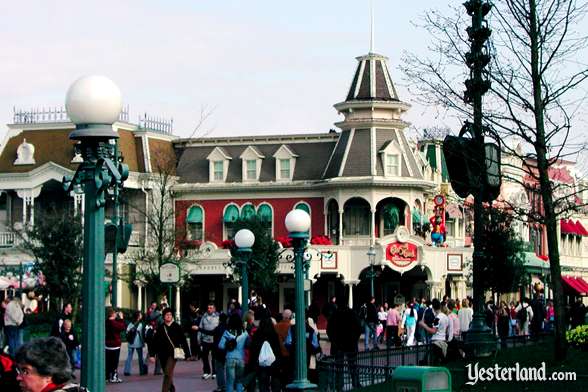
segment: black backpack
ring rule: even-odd
[[[127,342],[131,344],[133,344],[135,340],[137,333],[137,327],[135,324],[131,329],[127,331],[126,336]]]
[[[527,320],[527,315],[528,317],[527,311],[527,307],[523,306],[521,306],[521,308],[517,313],[516,317],[521,323],[525,323]]]
[[[236,347],[237,345],[236,338],[230,338],[232,339],[227,339],[225,346],[226,351],[229,352],[233,351]]]

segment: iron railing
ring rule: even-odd
[[[156,117],[151,116],[146,113],[139,117],[138,125],[139,129],[147,130],[168,135],[173,135],[173,119],[167,119]]]
[[[17,109],[14,106],[13,111],[13,124],[30,124],[53,123],[71,122],[64,107],[44,108],[38,108],[29,110]],[[129,122],[129,107],[127,106],[122,109],[118,120],[122,122]]]
[[[420,345],[418,346],[406,346],[381,350],[366,351],[354,353],[349,353],[323,357],[318,363],[317,369],[319,374],[319,391],[346,391],[361,387],[383,383],[391,378],[396,367],[407,365],[431,365],[431,345]]]

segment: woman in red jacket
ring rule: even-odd
[[[107,315],[105,337],[106,361],[106,378],[107,382],[116,383],[122,382],[118,375],[117,370],[120,356],[121,342],[121,333],[126,327],[123,319],[124,317],[122,312],[116,312],[111,307],[107,311]]]

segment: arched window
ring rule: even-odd
[[[226,239],[233,239],[236,232],[235,224],[239,218],[239,211],[236,205],[228,205],[225,210],[224,214],[223,219],[224,226]]]
[[[204,237],[203,226],[204,214],[202,208],[198,206],[193,206],[189,208],[186,219],[187,233],[188,239],[193,240],[197,240],[202,241]]]
[[[255,207],[251,204],[246,204],[242,206],[241,211],[241,219],[244,220],[248,220],[255,216],[256,214]]]
[[[366,236],[370,234],[370,217],[371,215],[369,203],[363,199],[359,198],[352,198],[345,203],[344,208],[343,224],[344,236]]]
[[[306,203],[304,202],[299,202],[295,207],[295,209],[299,209],[304,211],[307,212],[312,218],[311,212],[310,206]],[[310,233],[312,228],[312,224],[308,232],[310,236]],[[312,219],[311,218],[311,223],[312,221]]]
[[[270,237],[272,237],[273,215],[270,205],[266,204],[262,204],[258,206],[257,215],[262,225],[267,232]]]

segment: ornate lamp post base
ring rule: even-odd
[[[309,390],[316,389],[319,387],[316,385],[311,383],[307,380],[296,380],[292,383],[287,385],[286,388],[290,390]]]
[[[465,341],[465,349],[469,357],[474,358],[479,358],[491,356],[497,349],[497,339],[493,334],[491,329],[486,326],[482,320],[482,325],[473,321],[472,326],[467,333]]]

